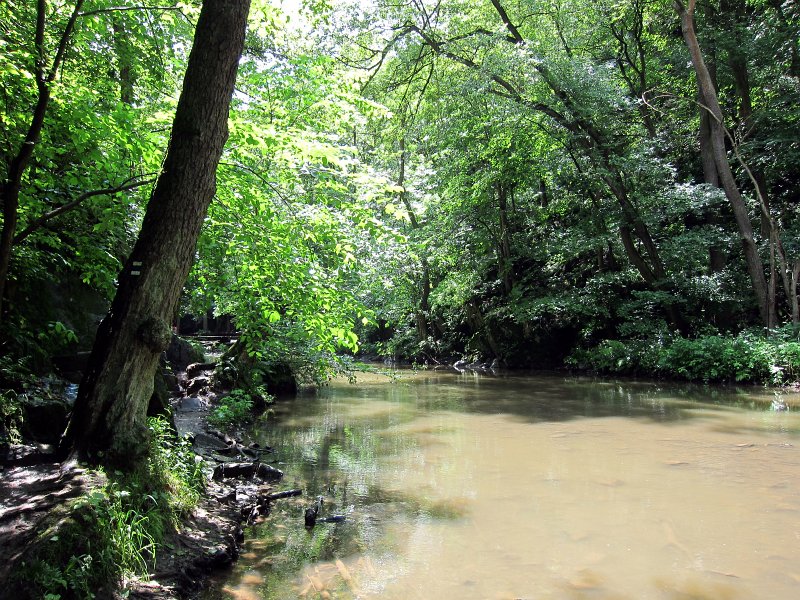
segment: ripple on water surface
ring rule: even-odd
[[[680,598],[789,600],[800,596],[800,457],[797,446],[800,420],[793,397],[786,397],[792,411],[769,411],[772,394],[757,390],[735,390],[526,377],[495,378],[426,373],[362,385],[335,384],[319,396],[281,405],[276,425],[253,434],[279,449],[288,487],[304,487],[306,497],[280,502],[271,518],[253,527],[237,568],[207,598],[373,598],[390,599],[613,598],[671,600]],[[310,533],[303,528],[302,511],[317,493],[326,497],[325,514],[347,514],[345,523],[319,525]]]

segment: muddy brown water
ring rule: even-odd
[[[757,388],[731,389],[541,377],[421,372],[400,374],[395,380],[381,375],[360,375],[358,383],[336,382],[317,396],[279,404],[275,415],[252,431],[255,440],[275,446],[286,477],[280,488],[303,487],[305,497],[280,502],[270,518],[252,528],[237,567],[207,595],[207,599],[371,598],[392,600],[505,599],[800,599],[800,399],[791,393],[779,396],[791,409],[781,413],[769,409],[776,392]],[[317,494],[325,498],[321,515],[345,514],[344,523],[319,525],[310,532],[303,527],[303,511]]]

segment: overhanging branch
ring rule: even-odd
[[[33,221],[22,231],[14,237],[13,244],[18,245],[29,236],[40,228],[47,222],[75,208],[88,199],[94,197],[104,195],[114,195],[118,193],[131,190],[146,185],[151,184],[155,182],[155,178],[145,179],[146,180],[134,181],[128,180],[119,186],[89,191],[82,194],[73,200],[62,205],[42,215]]]

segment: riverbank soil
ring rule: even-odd
[[[66,512],[67,503],[102,483],[101,476],[83,469],[73,462],[63,464],[47,460],[32,446],[15,446],[9,449],[0,465],[0,552],[0,580],[4,586],[11,582],[15,571],[26,551],[33,547],[41,533],[56,525]]]
[[[57,533],[59,526],[68,516],[71,502],[104,483],[102,474],[84,469],[74,462],[62,463],[47,461],[45,457],[37,456],[32,448],[14,447],[16,455],[0,466],[0,477],[3,483],[0,487],[0,581],[19,598],[27,598],[24,582],[14,582],[28,552]],[[161,600],[193,597],[202,589],[205,579],[214,571],[228,567],[238,556],[238,548],[243,539],[241,525],[244,519],[240,503],[246,501],[229,482],[208,481],[204,496],[189,518],[181,524],[180,530],[170,533],[158,552],[155,567],[148,580],[126,582],[127,598]],[[31,465],[34,460],[44,461]]]
[[[270,505],[258,498],[272,491],[272,484],[282,476],[281,472],[260,462],[269,449],[247,447],[226,435],[208,428],[206,416],[216,394],[207,388],[190,397],[173,397],[171,401],[175,426],[179,435],[193,439],[193,448],[214,470],[215,477],[208,478],[203,496],[189,518],[182,523],[179,530],[169,534],[157,553],[155,567],[146,579],[125,582],[120,597],[157,600],[193,598],[198,596],[210,574],[230,566],[238,558],[239,546],[243,540],[242,525],[249,518],[267,515]],[[81,468],[76,462],[60,463],[34,446],[15,445],[8,448],[0,460],[0,583],[11,586],[27,554],[36,544],[57,534],[59,524],[65,521],[72,501],[104,483],[102,473]],[[24,589],[14,590],[17,599],[29,598]],[[98,590],[97,598],[112,597]],[[221,469],[222,463],[237,468]]]

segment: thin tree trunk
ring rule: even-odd
[[[429,325],[428,321],[430,310],[429,300],[431,291],[430,266],[427,257],[423,254],[421,258],[422,275],[418,283],[419,289],[419,300],[415,309],[415,319],[418,341],[423,342],[429,338]],[[408,214],[412,230],[420,230],[420,225],[407,193],[404,189],[406,169],[406,153],[405,138],[401,137],[399,142],[400,156],[398,180],[397,184],[399,188],[404,188],[399,192],[400,198]]]
[[[133,61],[134,53],[130,41],[130,37],[125,25],[124,19],[118,15],[113,18],[112,24],[114,48],[118,72],[117,75],[120,88],[120,99],[124,104],[133,105],[135,98],[135,84],[136,74]]]
[[[738,228],[748,272],[760,315],[765,326],[771,327],[768,292],[762,261],[758,253],[746,204],[742,197],[728,162],[723,117],[713,82],[704,61],[694,27],[694,16],[695,0],[690,0],[687,6],[680,0],[674,0],[674,5],[680,17],[684,40],[690,53],[704,105],[701,110],[708,110],[711,116],[711,138],[715,163],[721,184],[731,205]]]
[[[499,252],[500,256],[499,267],[500,275],[504,291],[506,295],[510,294],[514,285],[512,269],[511,244],[510,240],[511,234],[511,227],[508,215],[508,187],[501,183],[497,183],[497,188],[499,211],[500,243]]]
[[[719,188],[720,184],[714,156],[711,134],[711,117],[707,111],[700,110],[699,140],[700,154],[704,182],[715,187]],[[713,244],[708,248],[709,258],[709,272],[713,274],[723,270],[727,262],[727,255],[724,248],[718,244]],[[720,220],[712,208],[705,216],[706,223],[710,225],[718,225]],[[703,103],[702,97],[698,100]]]
[[[161,352],[165,350],[171,338],[171,320],[194,255],[196,244],[205,215],[216,189],[216,169],[228,134],[227,119],[246,28],[249,0],[205,0],[201,10],[163,169],[147,208],[138,240],[119,278],[119,286],[109,313],[101,324],[63,443],[71,444],[78,457],[96,463],[100,462],[125,469],[133,467],[147,451],[146,409],[152,392],[154,375]]]
[[[3,299],[5,295],[14,239],[18,222],[19,203],[23,177],[31,160],[35,146],[39,141],[51,95],[50,85],[54,80],[64,59],[65,51],[71,37],[84,0],[76,0],[72,13],[61,36],[52,64],[47,68],[45,54],[46,0],[37,0],[37,20],[35,33],[37,101],[32,113],[29,128],[17,154],[10,163],[7,178],[0,188],[0,204],[2,204],[3,224],[0,234],[0,325],[3,320]]]
[[[798,300],[798,294],[797,283],[800,276],[800,261],[797,261],[792,264],[792,277],[790,283],[790,291],[793,329],[796,334],[800,326],[800,303]]]

